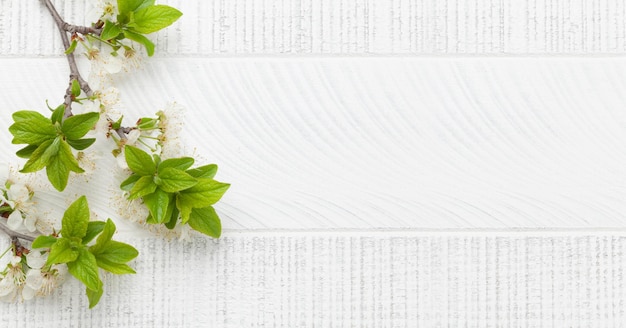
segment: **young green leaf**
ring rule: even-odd
[[[155,1],[156,0],[117,0],[118,8],[119,12],[124,14],[128,14],[129,13],[148,6],[154,5]]]
[[[51,157],[46,168],[46,173],[49,180],[54,187],[59,191],[63,191],[67,185],[69,177],[69,172],[72,171],[78,173],[84,172],[84,170],[78,166],[78,162],[71,151],[69,144],[65,141],[61,141],[59,148],[59,152],[54,156]]]
[[[186,189],[190,188],[197,184],[198,180],[190,175],[181,170],[172,167],[168,167],[160,171],[158,176],[160,183],[159,187],[164,191],[170,193],[174,193]]]
[[[71,92],[73,97],[79,97],[81,93],[81,88],[79,83],[78,80],[74,79],[73,78],[72,83]]]
[[[126,263],[137,257],[138,251],[133,247],[127,244],[115,241],[108,241],[105,246],[101,248],[99,252],[95,253],[92,252],[96,258],[98,266],[110,272],[118,274],[136,273],[133,269],[127,266]]]
[[[103,293],[102,283],[100,283],[98,290],[94,291],[88,288],[86,288],[86,294],[88,298],[89,302],[89,307],[90,309],[94,307],[99,301]]]
[[[38,171],[42,169],[47,166],[50,161],[52,157],[56,156],[59,151],[61,139],[57,137],[57,138],[47,140],[40,144],[37,148],[31,155],[29,159],[25,164],[20,173],[29,173]]]
[[[168,208],[171,201],[172,196],[159,188],[157,188],[155,192],[144,196],[143,200],[145,204],[149,210],[152,217],[158,223],[163,223],[167,219]]]
[[[146,48],[147,53],[149,57],[153,56],[155,48],[155,44],[146,37],[138,33],[135,33],[131,31],[125,29],[123,33],[125,37],[141,44]]]
[[[54,243],[56,243],[57,239],[56,237],[50,236],[41,235],[36,238],[33,242],[31,246],[33,249],[38,248],[47,248],[51,247]]]
[[[64,135],[69,139],[77,140],[81,138],[91,130],[95,125],[98,121],[99,117],[99,113],[93,112],[75,115],[74,115],[66,119],[63,123],[61,129]]]
[[[191,208],[203,208],[218,202],[231,185],[223,183],[210,179],[199,179],[199,182],[194,186],[188,189],[180,191],[177,195],[176,204],[181,213],[183,223],[186,223],[189,219]]]
[[[134,184],[143,176],[137,174],[133,174],[130,176],[121,183],[120,188],[121,189],[124,191],[129,191],[133,188]]]
[[[45,117],[39,113],[34,111],[18,111],[12,115],[15,123],[10,126],[9,130],[14,137],[12,141],[13,144],[29,144],[38,145],[56,136],[56,130],[50,119]]]
[[[136,274],[135,270],[126,264],[122,263],[116,263],[109,261],[105,259],[101,259],[97,257],[97,262],[99,267],[105,270],[114,274]]]
[[[182,16],[182,12],[172,7],[165,5],[153,5],[135,11],[134,18],[128,26],[132,26],[133,31],[142,34],[149,34],[162,29],[172,24]]]
[[[89,222],[88,223],[87,230],[85,235],[82,239],[82,244],[86,244],[90,242],[94,238],[102,232],[105,226],[105,222],[101,221],[91,221]]]
[[[188,223],[193,229],[207,235],[215,238],[219,238],[221,234],[221,223],[220,219],[214,209],[210,206],[203,208],[194,208],[191,212]]]
[[[62,228],[61,233],[64,238],[76,238],[81,239],[86,236],[88,228],[90,213],[87,200],[85,196],[81,196],[67,208],[62,219]]]
[[[156,171],[156,165],[150,155],[138,148],[131,146],[127,145],[124,149],[125,157],[127,163],[129,167],[133,172],[143,176],[153,175]]]
[[[61,123],[63,119],[65,111],[65,105],[63,104],[61,104],[54,110],[51,116],[51,120],[52,124],[57,123],[57,122]]]
[[[75,139],[77,140],[68,139],[66,140],[69,145],[73,148],[80,151],[85,149],[91,146],[96,140],[95,138],[87,138],[83,139]]]
[[[76,49],[78,42],[77,40],[72,40],[72,41],[69,48],[64,52],[67,56],[67,54],[71,54]]]
[[[130,200],[138,198],[152,193],[156,191],[157,185],[153,181],[153,176],[144,176],[137,180],[130,191],[128,199]]]
[[[210,164],[187,170],[186,172],[192,176],[196,178],[201,179],[199,178],[211,179],[216,175],[218,168],[219,167],[215,164]]]
[[[121,34],[122,30],[120,26],[108,20],[107,20],[99,37],[103,40],[108,40],[116,38],[117,36]]]
[[[27,159],[31,157],[33,153],[38,147],[38,145],[29,145],[25,147],[16,152],[16,154],[18,157]]]
[[[89,289],[93,291],[97,291],[102,288],[102,283],[99,277],[97,263],[94,255],[85,248],[83,247],[78,249],[78,256],[75,261],[67,262],[68,270],[74,277],[80,281]]]
[[[175,158],[167,159],[161,162],[158,167],[158,172],[160,173],[163,169],[168,168],[173,168],[184,171],[186,170],[193,165],[194,161],[194,159],[190,157],[183,157],[179,158]]]
[[[101,234],[98,237],[95,244],[89,248],[90,252],[94,253],[98,253],[102,251],[109,241],[111,241],[113,235],[116,229],[115,225],[111,219],[107,219]]]
[[[50,252],[47,259],[46,264],[51,265],[51,264],[66,263],[71,262],[76,260],[79,255],[79,251],[76,247],[72,245],[70,239],[66,238],[59,238],[55,243],[50,246]]]
[[[169,211],[171,208],[171,214],[169,214],[169,218],[170,217],[169,221],[165,223],[165,226],[169,229],[174,229],[178,221],[179,215],[180,214],[178,210],[175,205],[175,201],[173,199],[169,206],[168,209]]]

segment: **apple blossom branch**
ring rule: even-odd
[[[73,37],[77,37],[77,33],[85,35],[90,34],[98,36],[103,32],[101,28],[73,25],[64,21],[50,0],[41,0],[50,13],[61,35],[61,39],[66,53],[71,45],[70,40],[67,33],[71,33]],[[92,97],[94,93],[86,80],[81,75],[76,62],[74,52],[70,52],[65,54],[70,68],[69,84],[64,97],[65,112],[64,115],[65,118],[72,116],[72,111],[71,107],[74,99],[72,93],[72,86],[73,80],[77,81],[81,89],[88,97]],[[115,131],[119,137],[123,140],[127,139],[126,134],[132,130],[131,128],[121,127]],[[107,117],[108,123],[113,123],[111,119]]]

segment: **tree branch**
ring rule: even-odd
[[[34,241],[35,237],[28,235],[16,232],[12,230],[6,226],[2,223],[0,223],[0,230],[10,237],[13,241],[17,238],[31,242]]]
[[[71,45],[67,33],[75,33],[100,35],[102,29],[97,28],[73,25],[66,22],[64,20],[59,14],[50,0],[41,0],[48,10],[53,18],[59,30],[64,48],[67,51]],[[72,81],[75,79],[88,97],[92,97],[94,93],[87,81],[85,81],[81,75],[77,66],[75,57],[73,52],[66,55],[70,69],[69,84],[64,97],[64,104],[66,109],[64,115],[65,118],[72,116],[72,112],[71,107],[73,102],[72,91]],[[115,131],[121,139],[126,139],[125,133],[128,133],[129,128],[120,128]],[[107,119],[110,123],[114,123],[111,119],[107,117]]]
[[[64,103],[66,108],[65,113],[65,117],[68,117],[72,115],[71,107],[73,99],[72,98],[71,88],[72,80],[76,79],[80,85],[81,89],[89,96],[92,96],[93,92],[86,81],[81,76],[73,53],[68,53],[66,56],[70,69],[70,74],[69,76],[70,84],[66,92],[64,99]],[[71,29],[77,29],[80,27],[66,23],[59,14],[50,0],[41,0],[50,13],[60,33],[62,42],[65,50],[69,49],[70,45],[70,41],[67,32]],[[89,28],[86,28],[83,31],[87,32]]]

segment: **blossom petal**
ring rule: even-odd
[[[23,222],[23,219],[19,210],[15,210],[10,214],[8,219],[7,221],[7,225],[10,229],[14,230],[18,230],[22,226]]]

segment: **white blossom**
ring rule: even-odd
[[[99,20],[105,21],[109,20],[113,21],[118,12],[117,5],[117,1],[113,0],[92,0],[92,4],[93,8],[88,12],[87,17],[90,23]]]
[[[0,282],[0,300],[5,301],[11,301],[15,300],[20,290],[23,286],[26,279],[26,275],[22,266],[21,261],[21,257],[13,256],[8,264],[6,268],[3,272]]]
[[[91,68],[88,81],[92,88],[97,89],[106,84],[110,79],[110,75],[118,73],[122,70],[122,62],[119,56],[114,56],[111,52],[112,49],[105,50],[101,49],[94,45],[92,45],[90,49],[87,50],[86,56],[91,62]]]
[[[26,262],[28,266],[32,269],[41,269],[45,264],[47,260],[47,255],[43,255],[40,251],[33,250],[26,255]]]
[[[138,69],[142,65],[143,58],[142,54],[133,47],[125,47],[123,57],[122,59],[124,71],[129,71],[134,69]]]
[[[67,268],[64,264],[58,265],[54,265],[49,268],[43,268],[48,255],[44,256],[39,252],[33,251],[26,256],[28,265],[32,268],[26,273],[25,282],[22,291],[22,299],[27,300],[31,299],[37,296],[47,296],[58,286],[63,282],[67,273]],[[32,256],[31,254],[36,254]]]
[[[184,108],[177,103],[174,102],[167,105],[163,110],[158,112],[157,114],[159,118],[159,127],[161,131],[161,135],[159,137],[161,148],[161,155],[164,159],[169,158],[179,157],[183,155],[183,147],[181,139],[181,135],[183,124],[183,118]]]
[[[2,199],[11,207],[12,212],[9,216],[7,223],[8,227],[14,231],[18,231],[24,226],[28,231],[33,232],[37,229],[35,225],[40,214],[32,201],[33,192],[25,185],[20,183],[16,183],[9,186],[9,187],[6,191],[7,195],[7,199]]]

